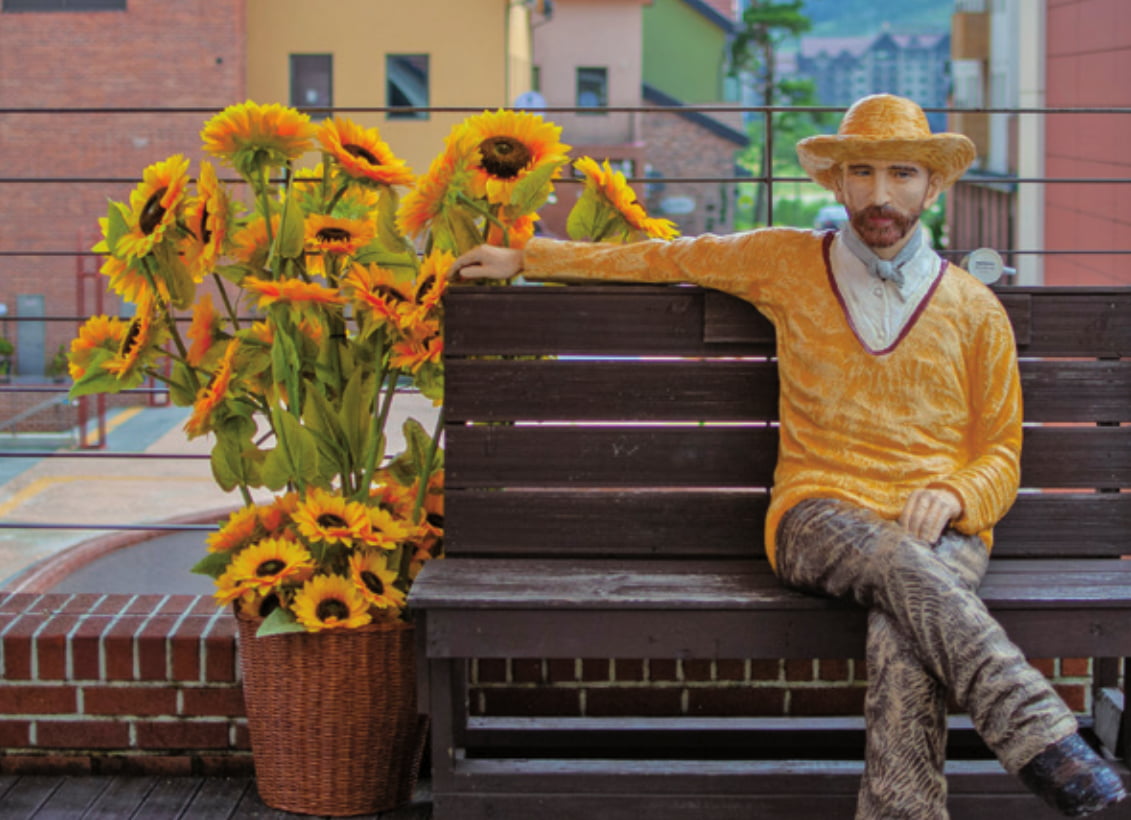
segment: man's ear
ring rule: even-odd
[[[942,178],[939,174],[932,172],[929,177],[923,205],[923,210],[930,208],[935,203],[942,192]]]
[[[844,194],[843,173],[843,165],[838,165],[831,179],[831,189],[838,204],[846,205]]]

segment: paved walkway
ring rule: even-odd
[[[34,526],[0,529],[0,588],[17,588],[22,580],[53,565],[68,567],[68,576],[55,587],[60,591],[185,593],[212,592],[211,580],[188,571],[203,553],[204,532],[190,532],[153,536],[152,532],[131,533],[91,527],[123,524],[146,525],[199,516],[240,506],[240,493],[224,493],[213,483],[208,459],[102,458],[28,458],[0,459],[0,521]],[[118,410],[108,419],[108,451],[207,455],[212,447],[211,436],[188,442],[180,428],[188,414],[186,408],[142,408]],[[388,427],[390,435],[389,452],[397,452],[404,447],[400,431],[405,418],[412,415],[430,430],[437,415],[430,401],[414,393],[397,397]],[[74,438],[48,440],[0,435],[0,449],[74,450]],[[38,525],[67,525],[66,529],[38,529]],[[267,499],[272,494],[261,492],[257,497]]]

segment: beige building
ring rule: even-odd
[[[414,109],[422,107],[489,109],[510,106],[520,94],[531,88],[531,20],[540,15],[540,2],[519,0],[412,1],[376,0],[246,0],[246,85],[248,97],[258,102],[279,102],[306,108],[394,108],[389,113],[340,112],[361,124],[378,127],[384,139],[418,173],[425,171],[452,127],[472,112],[417,113]]]

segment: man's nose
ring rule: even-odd
[[[873,204],[882,206],[890,204],[889,198],[890,196],[890,188],[886,179],[882,175],[878,175],[873,178],[872,196]]]

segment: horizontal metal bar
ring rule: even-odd
[[[19,522],[6,521],[0,523],[0,530],[15,529],[46,530],[103,530],[126,531],[188,531],[211,532],[218,530],[218,525],[199,524],[131,524],[77,523],[65,523]]]
[[[693,112],[782,114],[797,113],[836,113],[846,111],[846,106],[817,105],[813,106],[758,106],[723,104],[688,105],[604,106],[597,107],[558,106],[518,109],[498,105],[417,107],[351,106],[293,107],[298,111],[319,116],[337,113],[380,113],[397,115],[461,113],[476,114],[489,110],[524,110],[533,113],[636,113]],[[0,108],[0,115],[49,115],[72,114],[78,115],[169,114],[216,114],[220,109],[214,107],[34,107]],[[1032,115],[1055,114],[1130,114],[1131,107],[968,107],[964,108],[924,106],[923,111],[953,114],[1019,114]]]
[[[0,450],[0,458],[29,459],[69,459],[84,460],[107,459],[130,460],[192,460],[205,461],[210,459],[210,454],[178,453],[159,453],[134,451],[78,450]]]

